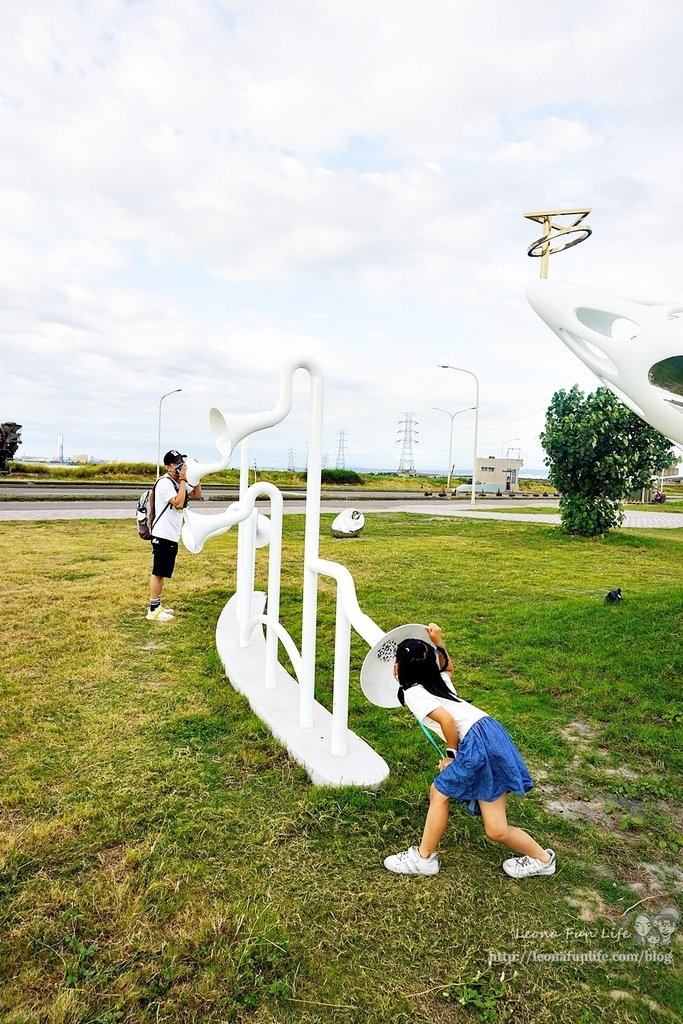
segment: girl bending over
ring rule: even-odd
[[[507,874],[517,879],[535,875],[553,875],[557,869],[554,851],[541,847],[526,831],[508,824],[506,810],[507,793],[524,794],[534,787],[528,770],[518,750],[504,727],[485,712],[459,697],[450,680],[451,669],[439,626],[431,622],[427,633],[437,649],[420,639],[403,640],[397,647],[394,673],[399,685],[398,697],[401,704],[408,707],[416,717],[447,743],[446,756],[439,764],[440,772],[430,789],[430,804],[420,845],[385,858],[384,865],[390,871],[401,874],[435,875],[440,868],[436,851],[447,826],[450,800],[467,803],[470,813],[482,815],[486,836],[524,855],[504,860],[502,867]]]

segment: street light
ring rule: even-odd
[[[471,504],[474,505],[476,500],[475,491],[476,484],[477,454],[478,421],[479,409],[479,382],[478,378],[473,372],[466,369],[453,366],[446,364],[438,364],[439,368],[445,368],[467,373],[474,378],[476,386],[475,411],[474,439],[473,454],[473,466],[471,492]]]
[[[157,466],[156,479],[158,480],[160,475],[161,453],[160,455],[161,443],[161,427],[162,403],[165,398],[174,393],[182,391],[182,388],[177,388],[162,395],[159,401],[158,416],[158,434],[157,457]]]
[[[448,470],[446,490],[450,492],[450,488],[452,465],[452,450],[453,434],[454,418],[458,415],[464,412],[473,410],[476,407],[468,407],[453,413],[448,412],[447,410],[436,407],[431,407],[436,411],[440,411],[449,416],[451,421],[450,428],[449,447]]]
[[[505,441],[501,447],[501,458],[505,457],[504,456],[505,448],[506,445],[510,444],[511,441],[519,441],[520,439],[519,437],[515,437],[517,438],[510,439],[507,441]]]

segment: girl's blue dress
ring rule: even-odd
[[[460,743],[455,760],[435,778],[434,784],[441,793],[453,800],[466,803],[471,814],[480,814],[478,800],[493,801],[507,791],[522,795],[533,788],[533,783],[523,758],[506,730],[498,721],[487,715],[471,726]]]

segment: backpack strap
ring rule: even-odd
[[[154,528],[171,504],[171,500],[169,499],[161,513],[155,517],[150,527],[150,533],[153,533]],[[156,491],[156,487],[159,481],[157,480],[153,486],[152,491],[155,497]],[[175,485],[175,481],[171,481],[174,487],[177,495],[179,491],[179,487]]]

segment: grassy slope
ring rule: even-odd
[[[634,951],[625,938],[566,936],[566,930],[617,930],[627,907],[650,895],[649,907],[683,902],[672,867],[680,853],[681,534],[626,531],[597,542],[570,540],[544,526],[369,515],[365,534],[355,542],[323,540],[322,555],[343,561],[355,574],[362,607],[384,627],[436,618],[446,630],[462,692],[506,723],[547,792],[512,800],[512,819],[557,849],[561,870],[555,878],[513,883],[498,870],[503,851],[484,838],[480,824],[456,808],[442,848],[443,871],[433,880],[392,877],[381,866],[382,857],[419,837],[434,754],[404,711],[386,712],[367,705],[355,683],[365,647],[354,641],[351,725],[384,755],[393,772],[380,793],[313,788],[223,679],[212,640],[215,620],[234,580],[234,537],[216,540],[196,559],[182,551],[176,580],[167,588],[178,619],[165,628],[143,619],[148,553],[128,522],[11,524],[0,536],[6,579],[0,635],[4,641],[0,811],[2,930],[0,937],[0,1010],[6,1022],[337,1022],[478,1021],[484,1010],[452,1003],[481,970],[478,991],[506,1019],[591,1022],[603,1014],[615,1022],[672,1021],[682,992],[679,966],[521,963],[512,981],[487,964],[491,951]],[[286,522],[285,622],[296,636],[303,521],[297,515]],[[565,820],[545,808],[548,796],[620,803],[603,825]],[[320,695],[329,695],[334,608],[332,586],[324,582],[320,603]],[[618,584],[627,597],[619,607],[604,606],[601,596]],[[659,897],[643,864],[654,864],[663,882]],[[524,931],[558,934],[526,942],[514,936]]]

